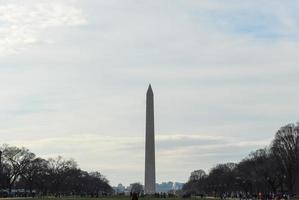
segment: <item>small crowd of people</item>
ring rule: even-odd
[[[264,194],[260,192],[256,194],[244,193],[245,192],[240,192],[238,193],[222,193],[220,196],[221,199],[233,198],[241,200],[288,200],[290,199],[290,195],[286,194],[282,194],[268,193]]]
[[[157,198],[172,198],[176,196],[175,194],[162,192],[160,193],[156,193],[152,195],[149,195],[154,197]],[[136,192],[131,192],[130,194],[131,200],[138,200],[140,196],[141,197],[145,197],[148,196],[142,193],[140,194]]]

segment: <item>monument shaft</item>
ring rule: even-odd
[[[145,155],[145,194],[154,194],[156,190],[155,189],[156,184],[155,167],[155,133],[154,126],[154,97],[151,85],[149,85],[149,87],[147,91],[146,100],[146,134]]]

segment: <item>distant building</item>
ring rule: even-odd
[[[161,184],[157,183],[156,184],[156,192],[159,193],[166,193],[170,192],[172,193],[176,191],[181,190],[184,184],[185,183],[173,182],[162,182]],[[113,187],[114,190],[116,195],[122,194],[126,196],[129,196],[132,190],[132,187],[137,183],[133,183],[126,187],[121,184],[116,185],[118,186]],[[143,185],[140,186],[144,187]]]
[[[121,183],[119,184],[118,185],[118,186],[112,188],[114,189],[116,194],[119,194],[124,193],[125,189],[125,188]]]
[[[162,182],[161,184],[157,183],[156,186],[156,192],[161,193],[166,193],[170,191],[172,191],[181,190],[183,186],[183,183],[175,182]]]

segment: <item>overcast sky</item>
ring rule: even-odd
[[[143,183],[144,171],[145,97],[148,84],[152,84],[155,96],[156,154],[157,181],[186,181],[191,171],[197,169],[209,169],[218,163],[239,161],[254,150],[269,145],[279,127],[289,123],[299,121],[299,88],[299,1],[251,0],[206,1],[194,0],[163,0],[157,1],[125,0],[0,0],[0,143],[27,147],[39,156],[46,158],[59,155],[76,160],[81,168],[87,170],[98,170],[106,175],[112,185],[120,183],[127,184],[137,181]]]

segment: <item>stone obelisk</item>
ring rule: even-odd
[[[155,140],[154,119],[154,97],[151,85],[149,85],[146,96],[146,126],[145,157],[145,186],[144,190],[145,194],[154,194],[156,190],[155,189],[156,184],[155,167]]]

